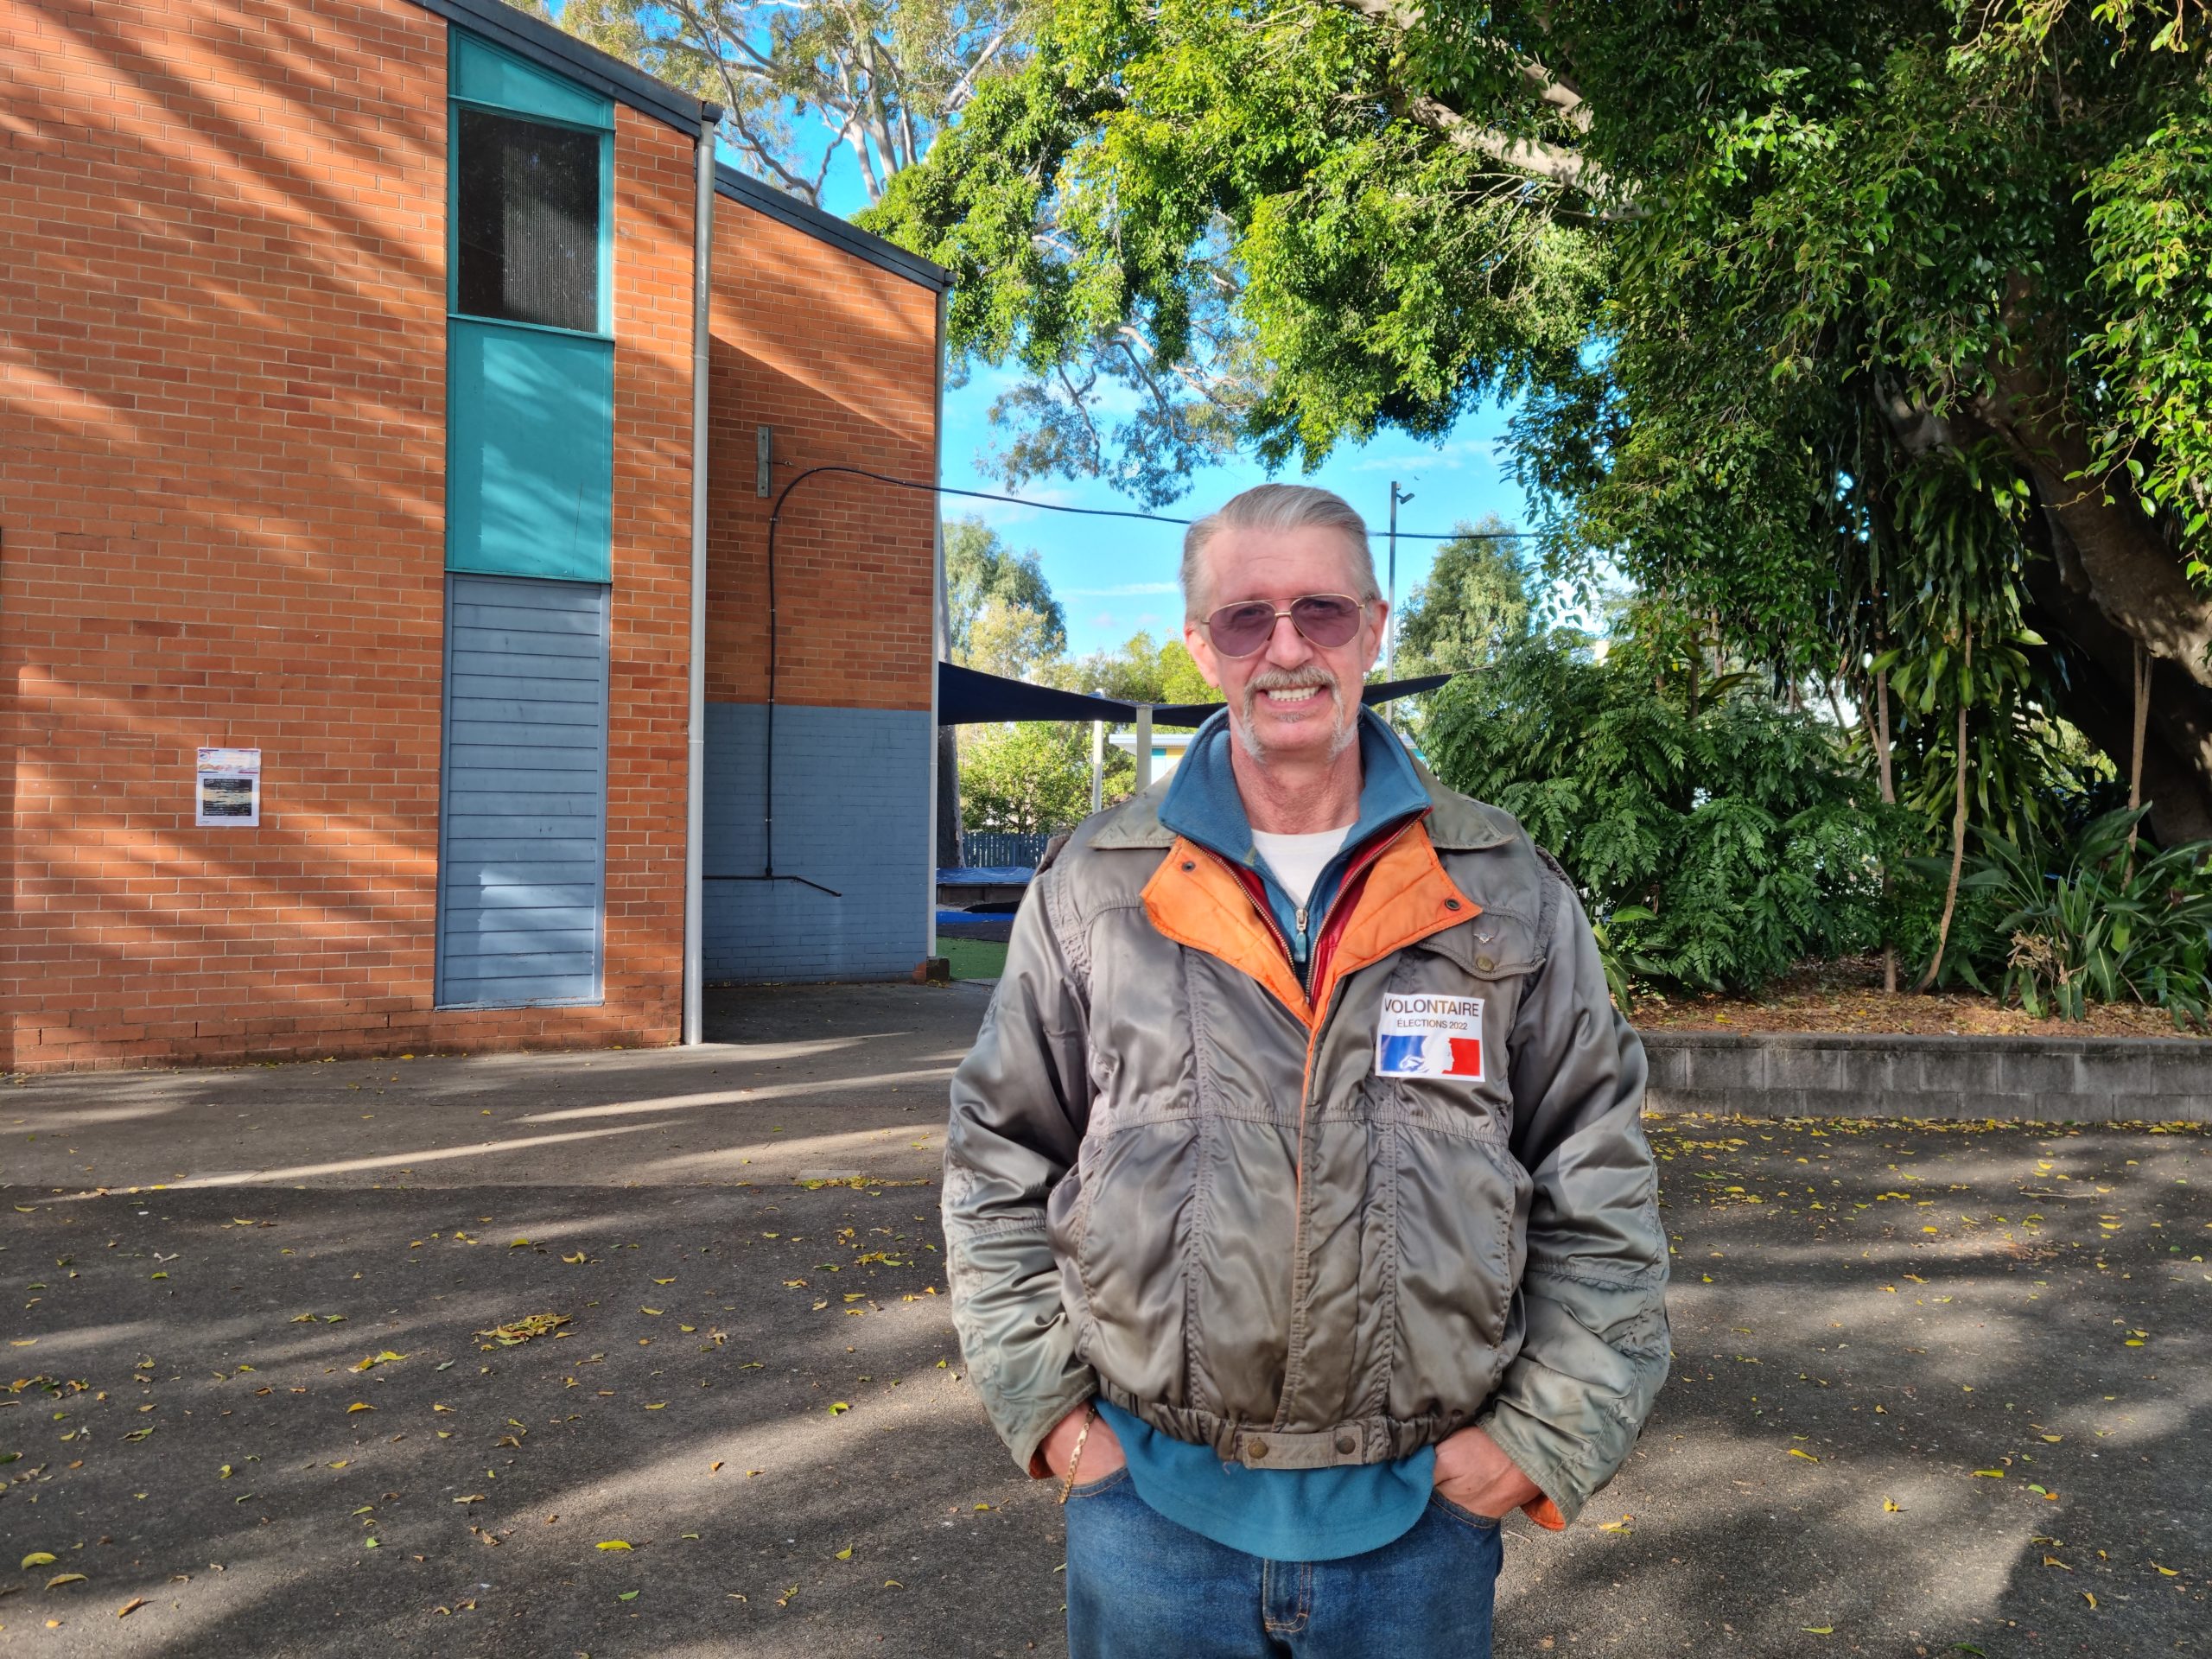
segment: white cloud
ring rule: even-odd
[[[1503,438],[1472,437],[1452,441],[1437,448],[1402,451],[1388,454],[1369,454],[1342,463],[1347,471],[1365,474],[1395,471],[1402,479],[1410,479],[1430,471],[1459,472],[1471,466],[1497,468],[1509,452],[1509,442]]]

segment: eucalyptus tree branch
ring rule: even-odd
[[[1414,94],[1400,103],[1402,111],[1416,124],[1435,132],[1460,149],[1485,156],[1528,175],[1580,190],[1592,191],[1602,174],[1578,151],[1544,141],[1514,137],[1492,127],[1471,121],[1428,94]]]
[[[1094,448],[1103,450],[1103,441],[1090,416],[1088,407],[1089,385],[1078,391],[1070,380],[1065,364],[1056,364],[1053,371],[1082,424]]]
[[[957,114],[972,97],[978,79],[982,71],[1000,53],[1013,36],[1012,25],[1002,27],[979,51],[976,58],[944,96],[944,112],[947,116]]]

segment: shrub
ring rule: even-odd
[[[1880,805],[1866,774],[1824,724],[1758,692],[1739,675],[1709,685],[1700,703],[1630,640],[1602,658],[1579,635],[1558,633],[1507,646],[1490,669],[1454,682],[1436,695],[1422,728],[1425,746],[1445,782],[1513,812],[1578,881],[1616,972],[1694,988],[1751,990],[1799,963],[1878,948],[1917,896],[1887,891],[1882,872],[1914,830],[1905,813]]]
[[[2052,847],[2031,836],[2020,842],[1985,833],[1979,851],[1967,859],[1960,887],[1972,919],[1955,976],[1986,990],[1985,976],[2033,1016],[2082,1020],[2089,1002],[2139,1001],[2168,1009],[2177,1025],[2212,1023],[2212,842],[2160,849],[2129,842],[2149,808],[2108,811],[2089,821],[2069,845]],[[1935,879],[1942,860],[1913,861]]]

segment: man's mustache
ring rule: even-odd
[[[1248,722],[1253,718],[1259,694],[1271,690],[1291,690],[1311,687],[1325,690],[1341,712],[1343,695],[1336,678],[1317,664],[1294,668],[1268,667],[1259,670],[1246,682],[1242,697],[1243,711]]]

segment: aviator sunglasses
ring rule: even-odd
[[[1362,616],[1363,603],[1348,594],[1332,594],[1301,596],[1280,611],[1271,601],[1254,600],[1222,607],[1206,617],[1205,626],[1213,647],[1224,657],[1243,658],[1260,650],[1272,636],[1277,621],[1287,615],[1298,632],[1313,645],[1328,649],[1345,645],[1357,634]]]

